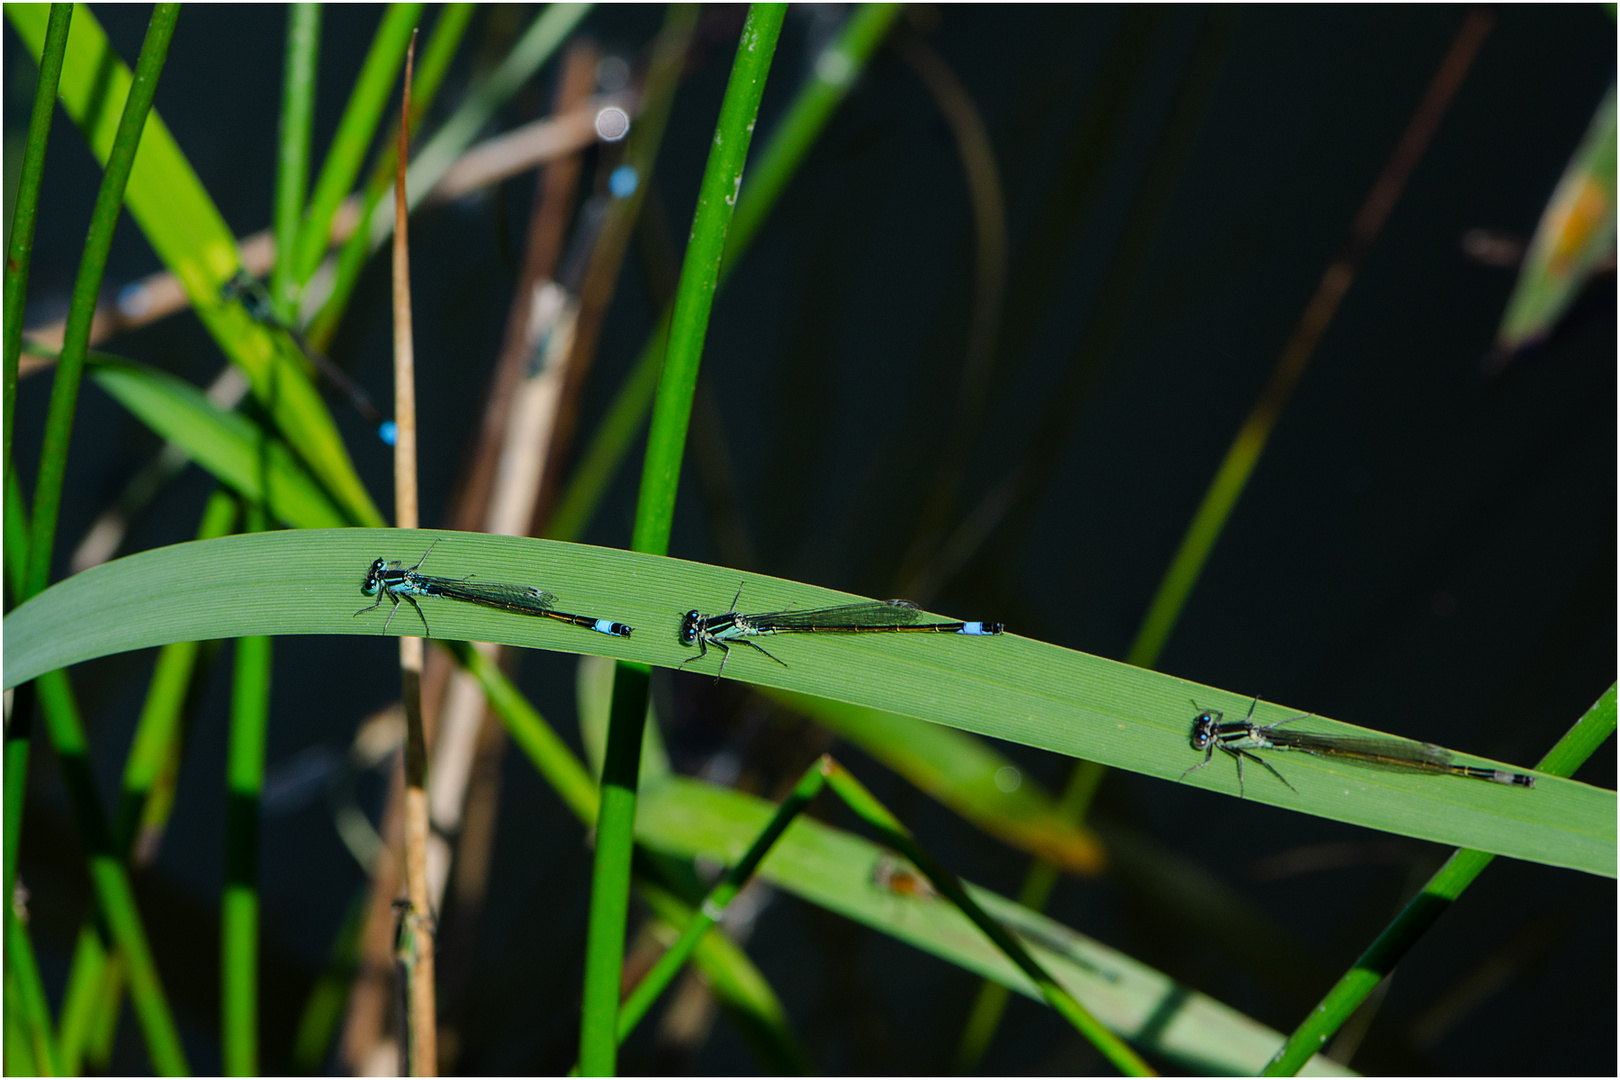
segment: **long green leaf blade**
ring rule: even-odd
[[[423,605],[434,636],[601,655],[654,666],[677,667],[694,655],[676,640],[682,611],[722,611],[740,583],[749,610],[822,607],[861,599],[818,587],[663,557],[522,538],[430,531],[352,529],[282,532],[187,543],[120,559],[62,581],[4,619],[4,685],[98,656],[177,641],[268,634],[377,634],[382,629],[383,611],[356,618],[364,569],[376,557],[415,561],[437,541],[425,570],[535,586],[558,594],[562,608],[635,626],[633,638],[614,638],[556,622],[428,599]],[[1244,696],[1010,634],[994,638],[903,635],[805,635],[779,639],[772,645],[787,667],[756,656],[735,656],[726,672],[733,678],[911,716],[1176,782],[1199,757],[1188,747],[1192,700],[1237,716],[1249,707]],[[1263,775],[1249,778],[1248,799],[1385,831],[1614,877],[1616,793],[1566,779],[1540,775],[1532,791],[1458,778],[1388,773],[1296,754],[1280,763],[1297,793]],[[1238,794],[1234,770],[1210,767],[1188,777],[1187,784]],[[1256,718],[1267,723],[1303,712],[1261,701]],[[419,634],[412,612],[402,609],[389,633]],[[1381,734],[1313,717],[1315,731]],[[712,674],[717,656],[687,667]]]

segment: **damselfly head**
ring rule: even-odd
[[[1223,714],[1215,710],[1203,709],[1195,717],[1191,733],[1190,744],[1194,750],[1206,750],[1214,740],[1216,728],[1221,721]]]
[[[683,617],[679,633],[679,642],[687,647],[695,644],[697,640],[699,624],[703,621],[703,616],[695,608],[687,612]]]
[[[382,558],[377,558],[371,565],[366,574],[362,584],[362,594],[366,596],[376,596],[381,588],[381,576],[387,565],[386,561]]]

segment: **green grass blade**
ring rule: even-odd
[[[407,171],[408,202],[414,209],[497,112],[546,63],[594,5],[586,3],[552,3],[543,10],[497,68],[483,82],[471,90],[465,100],[421,148]],[[373,250],[392,234],[393,216],[374,218],[369,239]]]
[[[743,1037],[768,1072],[777,1075],[812,1075],[814,1071],[803,1049],[791,1031],[786,1012],[777,994],[741,948],[723,934],[710,933],[700,938],[690,958],[703,973],[711,989],[742,1032]],[[668,891],[640,879],[636,888],[657,917],[673,927],[685,925],[693,916],[695,910]]]
[[[738,194],[760,102],[786,10],[786,4],[751,4],[742,31],[706,164],[672,312],[669,339],[654,405],[631,545],[634,551],[661,555],[667,550],[692,400],[727,233]],[[614,1073],[617,1047],[616,1029],[634,836],[636,796],[648,685],[644,667],[622,662],[618,667],[603,768],[587,940],[581,1027],[580,1067],[589,1076]]]
[[[1265,1075],[1291,1075],[1346,1022],[1372,991],[1495,857],[1484,852],[1465,849],[1455,852],[1426,885],[1357,960],[1355,965],[1308,1015],[1265,1069]],[[1614,735],[1616,728],[1616,687],[1612,685],[1538,764],[1538,771],[1557,776],[1569,776]]]
[[[98,656],[177,641],[265,634],[378,634],[385,613],[356,617],[364,568],[376,557],[416,560],[438,539],[426,569],[549,588],[565,610],[623,621],[637,629],[632,639],[613,638],[556,622],[432,600],[423,605],[435,639],[484,641],[597,655],[673,669],[694,655],[676,641],[682,611],[723,610],[739,586],[748,610],[825,607],[863,598],[793,582],[680,560],[533,539],[447,532],[355,529],[290,531],[188,543],[129,556],[73,576],[6,616],[3,649],[6,686]],[[1193,713],[1189,700],[1239,716],[1248,710],[1248,697],[1010,634],[992,638],[898,635],[803,635],[778,639],[773,648],[786,667],[756,656],[734,656],[726,674],[740,680],[906,715],[1175,782],[1200,758],[1186,743]],[[1262,774],[1249,779],[1247,796],[1254,801],[1404,835],[1610,876],[1615,874],[1615,793],[1545,774],[1532,791],[1460,778],[1390,773],[1298,754],[1278,763],[1298,793]],[[1236,773],[1211,766],[1186,777],[1186,784],[1237,795]],[[1313,716],[1308,729],[1349,735],[1379,733]],[[1283,719],[1304,711],[1261,701],[1255,711],[1260,723]],[[404,608],[389,633],[420,634]],[[712,674],[719,659],[713,656],[687,669]],[[1460,753],[1463,763],[1492,764]]]
[[[9,973],[15,975],[22,1016],[27,1028],[35,1067],[41,1075],[64,1076],[58,1041],[54,1031],[48,1003],[27,927],[20,920],[13,905],[8,903],[5,910]]]
[[[748,183],[742,188],[728,235],[719,282],[724,284],[806,154],[852,86],[899,11],[898,5],[875,4],[858,7],[835,39],[817,56],[811,79],[799,90],[749,172]],[[643,346],[628,377],[623,381],[559,501],[545,535],[554,540],[579,539],[632,444],[640,435],[660,377],[659,367],[666,349],[670,313],[667,309]]]
[[[65,671],[48,671],[38,678],[39,699],[46,729],[59,762],[79,833],[88,851],[90,876],[100,909],[124,961],[131,996],[154,1069],[164,1075],[184,1075],[188,1070],[178,1033],[164,992],[123,862],[112,849],[112,840],[88,757],[87,740]]]
[[[4,368],[4,451],[0,469],[10,471],[22,328],[41,180],[73,7],[70,2],[51,5],[40,61],[34,101],[20,168],[17,194],[10,225],[3,282],[4,300],[3,360]]]
[[[28,568],[21,596],[33,596],[45,587],[51,568],[57,520],[76,405],[94,313],[117,220],[178,15],[178,4],[156,4],[107,157],[72,295],[61,354],[55,373],[34,494]],[[80,18],[74,25],[82,28],[87,20]]]
[[[287,29],[272,227],[277,249],[268,288],[279,319],[286,325],[296,325],[297,289],[296,261],[299,229],[303,217],[308,178],[321,22],[321,6],[313,3],[295,3],[287,6]]]
[[[346,1008],[350,985],[358,968],[361,934],[364,927],[365,891],[358,890],[334,938],[326,967],[320,974],[311,990],[294,1036],[290,1060],[291,1072],[296,1075],[323,1075],[326,1058]]]
[[[988,891],[969,885],[968,892],[993,918],[1011,927],[1038,961],[1100,1021],[1141,1050],[1174,1061],[1195,1074],[1253,1074],[1282,1041],[1282,1036],[1216,1001],[1181,986],[1151,968]],[[1038,998],[1040,992],[959,910],[935,897],[901,895],[874,884],[874,870],[893,855],[870,841],[803,817],[792,825],[760,867],[760,876],[800,898],[871,927],[975,973],[1004,983],[1028,997]],[[637,839],[650,848],[683,858],[704,857],[729,865],[740,857],[777,809],[763,799],[687,778],[673,777],[644,790]],[[1346,1072],[1330,1060],[1314,1058],[1308,1072],[1321,1075]]]
[[[80,1075],[85,1051],[89,1044],[95,1009],[103,979],[108,967],[108,956],[94,921],[90,918],[81,927],[62,1003],[60,1030],[61,1058],[65,1075]]]
[[[986,832],[1074,873],[1094,875],[1100,871],[1106,855],[1096,837],[1063,814],[1055,799],[998,752],[980,740],[962,732],[902,716],[820,698],[768,690],[766,695],[812,718],[832,730]]]
[[[358,477],[326,406],[294,357],[266,327],[253,321],[238,303],[221,303],[219,289],[241,266],[233,235],[158,114],[151,112],[124,195],[125,205],[160,259],[180,281],[200,319],[227,357],[248,375],[255,395],[274,418],[277,428],[352,520],[380,526],[384,521]],[[111,150],[118,111],[127,96],[132,74],[113,51],[104,32],[88,8],[79,5],[75,12],[59,94],[65,110],[81,128],[96,159],[105,162]],[[13,4],[4,13],[36,58],[43,42],[47,16],[43,5]]]
[[[1611,85],[1545,208],[1529,247],[1498,332],[1495,348],[1497,363],[1505,363],[1512,353],[1546,337],[1579,295],[1606,256],[1612,262],[1616,245],[1617,121],[1615,85]]]
[[[1116,1068],[1130,1076],[1154,1075],[1151,1067],[1122,1040],[1088,1012],[1027,950],[1008,928],[992,917],[966,892],[961,882],[918,845],[909,831],[854,776],[827,756],[822,761],[828,784],[861,819],[923,872],[934,887],[971,921],[1040,991],[1041,996]]]
[[[671,317],[669,336],[655,399],[631,545],[632,550],[660,555],[667,551],[692,402],[727,235],[738,196],[757,114],[785,11],[785,5],[754,4],[744,27],[702,181]]]
[[[420,3],[392,3],[383,16],[356,81],[310,197],[307,212],[298,233],[292,270],[295,283],[300,287],[307,283],[326,251],[333,215],[357,179],[367,150],[373,140],[415,28],[425,5]]]
[[[317,349],[325,349],[330,343],[372,248],[370,241],[370,224],[384,196],[393,189],[398,142],[396,126],[382,139],[381,150],[366,187],[361,215],[356,228],[339,250],[331,291],[321,308],[310,321],[306,339]],[[471,3],[446,4],[427,39],[413,77],[411,100],[411,128],[412,132],[433,101],[476,8]]]
[[[249,502],[265,501],[276,519],[298,528],[340,527],[349,522],[320,485],[281,441],[271,437],[257,424],[242,414],[222,410],[192,385],[143,364],[109,359],[97,363],[91,373],[92,380],[156,433],[181,447],[194,461]]]
[[[254,1076],[260,1072],[258,1049],[258,1001],[259,899],[257,880],[259,837],[259,799],[264,776],[271,666],[271,639],[262,635],[237,640],[228,755],[225,875],[221,916],[221,967],[222,1052],[227,1075]]]

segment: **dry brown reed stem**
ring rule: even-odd
[[[402,1036],[411,1076],[432,1076],[437,1074],[436,1017],[434,990],[434,921],[428,886],[427,861],[429,821],[426,742],[423,729],[421,690],[423,640],[415,637],[400,638],[402,696],[406,717],[404,821],[404,861],[408,909],[404,912],[396,944],[407,982],[406,1030]],[[395,448],[395,515],[398,528],[418,528],[419,516],[416,477],[416,420],[408,239],[408,204],[406,196],[411,78],[413,74],[415,34],[407,53],[401,108],[395,194],[395,227],[392,252],[395,398],[394,415],[398,430]]]
[[[474,146],[453,164],[430,194],[427,204],[446,202],[546,163],[577,157],[579,151],[599,139],[593,123],[599,110],[612,104],[633,112],[632,95],[605,95],[518,128]],[[177,278],[165,270],[134,282],[116,291],[117,300],[98,303],[92,325],[90,346],[99,345],[119,333],[145,326],[189,308],[190,302]],[[242,268],[255,277],[266,275],[275,261],[274,241],[268,229],[237,241]],[[344,243],[359,224],[362,202],[357,195],[341,203],[332,220],[329,243],[334,246]],[[27,339],[54,351],[60,348],[66,321],[57,321],[26,331]],[[55,361],[25,354],[20,361],[20,377],[50,366]]]
[[[582,168],[577,154],[549,164],[538,178],[521,276],[513,297],[504,342],[492,379],[483,418],[451,518],[457,529],[519,535],[532,513],[554,411],[543,406],[556,395],[555,348],[536,353],[550,341],[566,344],[569,303],[554,279]],[[459,957],[445,956],[447,1000],[455,997],[451,974],[464,975],[483,895],[495,822],[494,788],[499,784],[499,756],[505,744],[498,724],[490,716],[478,681],[450,665],[447,654],[435,649],[424,682],[424,697],[438,717],[432,735],[430,894],[436,906],[443,900],[454,844],[457,869],[457,925],[443,940]],[[556,113],[566,113],[591,94],[599,51],[589,42],[579,42],[565,54],[554,103]],[[498,664],[510,656],[509,650],[482,644],[476,646]],[[485,811],[474,820],[470,811],[474,802]],[[468,787],[475,784],[486,790],[476,799]]]

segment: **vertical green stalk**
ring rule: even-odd
[[[20,1001],[22,1018],[26,1022],[35,1068],[41,1075],[63,1076],[62,1062],[48,1004],[27,928],[20,920],[8,895],[5,909],[7,948],[7,962],[16,980],[15,984]]]
[[[749,173],[749,183],[741,193],[728,234],[719,281],[725,282],[813,144],[901,10],[901,4],[876,4],[857,6],[837,38],[817,58],[811,79],[797,94]],[[642,424],[658,384],[659,362],[666,345],[670,315],[667,310],[648,338],[560,498],[546,531],[547,538],[573,540],[584,530]]]
[[[155,5],[97,196],[71,301],[61,356],[56,370],[36,486],[32,533],[18,599],[23,601],[42,591],[49,575],[67,453],[94,309],[124,192],[177,19],[179,4]],[[187,1071],[184,1056],[122,862],[116,855],[88,759],[87,745],[65,672],[53,672],[35,681],[48,735],[58,756],[80,834],[88,851],[92,885],[114,940],[125,954],[133,998],[154,1067],[162,1073],[179,1074]]]
[[[149,817],[159,811],[154,804],[163,802],[164,780],[179,755],[183,718],[194,701],[198,667],[206,671],[213,648],[219,643],[178,642],[160,649],[124,769],[120,799],[112,827],[114,849],[128,865]],[[109,962],[99,931],[92,920],[82,927],[71,964],[62,1010],[63,1069],[76,1074],[82,1051],[95,1041],[91,1036],[96,1013],[115,1015],[122,1001],[122,964]],[[235,496],[225,489],[215,489],[206,505],[196,534],[199,541],[226,535],[234,530],[240,507]]]
[[[826,772],[818,766],[812,766],[803,776],[744,855],[709,893],[687,923],[680,936],[643,978],[625,1002],[619,1013],[616,1037],[621,1042],[630,1034],[682,967],[704,936],[721,918],[725,909],[752,877],[758,866],[790,824],[810,803],[826,784]]]
[[[269,290],[279,319],[292,326],[296,313],[296,255],[308,180],[311,137],[322,8],[316,3],[297,3],[289,6],[277,162],[277,174],[273,219],[276,254]]]
[[[715,289],[761,98],[786,9],[784,4],[753,4],[745,22],[702,182],[671,320],[671,329],[650,430],[632,546],[637,551],[663,555],[667,550],[690,410]],[[581,1036],[581,1068],[586,1075],[609,1075],[615,1070],[616,1032],[641,741],[647,691],[646,669],[622,662],[617,667],[603,775],[586,957]]]
[[[177,19],[179,4],[158,4],[154,9],[96,200],[72,296],[60,358],[56,368],[34,498],[28,570],[20,600],[26,600],[43,590],[49,577],[66,460],[93,315],[126,186]]]
[[[11,226],[4,273],[3,359],[4,367],[4,457],[0,460],[5,471],[10,472],[21,335],[42,173],[73,7],[71,3],[52,4],[43,48],[31,117],[21,163],[19,184]],[[6,880],[8,891],[11,879],[8,872]]]
[[[312,192],[306,214],[299,231],[292,266],[295,285],[302,287],[316,270],[327,247],[332,219],[340,203],[353,185],[383,113],[424,4],[418,3],[391,3],[379,25]]]
[[[1315,1054],[1496,856],[1472,849],[1458,849],[1368,948],[1291,1035],[1261,1073],[1267,1076],[1293,1076]],[[1616,685],[1611,686],[1536,766],[1536,772],[1567,778],[1612,736],[1616,729]]]
[[[226,826],[226,875],[221,914],[221,998],[224,1071],[229,1075],[248,1076],[260,1073],[258,1060],[257,997],[259,900],[256,885],[259,841],[259,805],[264,773],[270,683],[271,637],[255,636],[237,640],[228,757],[228,796]]]

